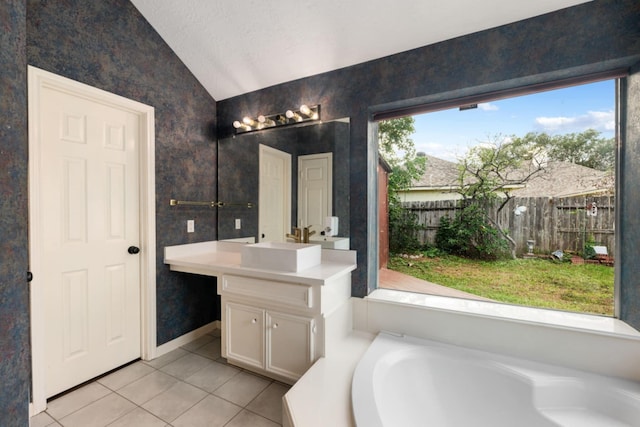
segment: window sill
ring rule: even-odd
[[[590,332],[624,338],[630,338],[640,340],[640,332],[619,319],[603,316],[513,305],[440,296],[385,289],[375,289],[367,298],[374,301],[380,301],[418,307],[423,307],[438,310],[462,313],[470,315],[495,318],[525,323],[532,323],[546,325],[552,327]]]

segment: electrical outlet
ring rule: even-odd
[[[195,221],[193,220],[188,220],[187,223],[187,232],[189,233],[193,233],[195,230]]]
[[[237,218],[236,220],[235,218],[235,229],[239,230],[240,228],[241,230],[241,219]]]

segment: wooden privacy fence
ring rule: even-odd
[[[499,214],[498,221],[502,228],[509,231],[510,236],[517,242],[516,253],[521,254],[527,252],[527,240],[534,240],[534,253],[550,253],[558,250],[582,253],[585,241],[593,241],[597,245],[606,246],[610,256],[614,257],[614,217],[614,196],[579,196],[558,198],[554,197],[527,197],[511,199]],[[422,244],[434,245],[436,232],[442,217],[446,216],[453,218],[459,208],[457,200],[445,200],[443,201],[413,202],[403,202],[403,207],[417,214],[419,223],[426,228],[418,233],[418,238]],[[526,207],[526,211],[517,216],[514,212],[520,206]],[[496,206],[491,214],[494,219]],[[595,210],[591,209],[595,205]]]

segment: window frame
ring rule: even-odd
[[[608,80],[615,80],[615,120],[616,124],[615,135],[616,148],[615,159],[615,185],[614,189],[615,201],[615,224],[621,224],[621,188],[623,173],[621,166],[624,159],[624,121],[626,106],[622,102],[627,85],[627,79],[631,74],[629,68],[617,68],[611,70],[585,75],[521,86],[514,87],[458,97],[452,97],[430,102],[414,104],[397,108],[380,109],[371,113],[371,124],[377,133],[378,122],[398,118],[463,107],[467,105],[483,103],[521,96],[593,83]],[[621,239],[616,231],[615,244],[616,261],[614,265],[614,305],[612,318],[624,321],[623,304],[623,292],[621,284],[622,270],[622,257]],[[516,307],[539,309],[539,307],[512,304],[499,302]],[[593,316],[600,316],[596,314],[575,312],[570,311],[578,315]],[[563,310],[545,308],[545,310],[562,313]],[[379,268],[379,256],[376,256],[376,272]],[[376,282],[375,289],[379,288],[379,278],[376,273]],[[631,324],[635,329],[640,330],[640,325]],[[380,220],[376,215],[376,223],[379,224]],[[378,247],[378,253],[382,249]]]

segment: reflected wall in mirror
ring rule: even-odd
[[[332,153],[332,216],[338,217],[339,237],[348,237],[350,212],[349,195],[350,188],[349,173],[350,135],[349,118],[332,121],[285,128],[270,129],[236,135],[220,140],[218,146],[218,199],[224,202],[254,203],[254,209],[231,206],[218,208],[218,240],[254,237],[257,242],[262,240],[259,228],[259,211],[261,207],[259,203],[259,148],[260,144],[291,154],[291,227],[298,226],[298,157],[322,153]],[[303,224],[316,231],[315,238],[319,235],[324,224]],[[239,221],[240,229],[236,228]]]

